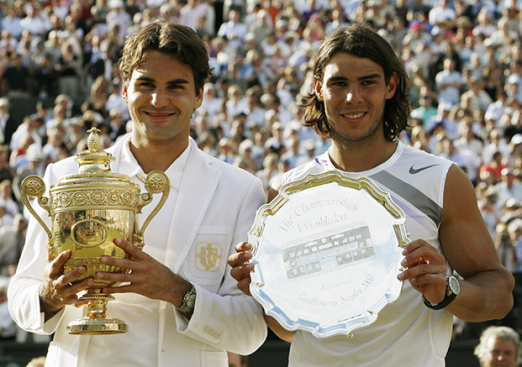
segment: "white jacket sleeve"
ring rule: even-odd
[[[221,349],[244,355],[251,354],[261,346],[266,339],[267,329],[262,308],[253,298],[245,295],[237,288],[237,282],[230,274],[231,267],[227,265],[223,281],[217,293],[213,293],[194,283],[196,290],[196,300],[194,312],[189,322],[179,311],[174,311],[179,332],[194,339]],[[246,235],[251,228],[254,220],[256,211],[266,200],[260,179],[254,179],[244,199],[243,204],[237,215],[236,225],[230,246],[229,255],[235,253],[235,245],[240,242],[246,240]],[[239,197],[233,200],[241,200]]]
[[[44,270],[48,260],[48,253],[47,248],[48,238],[47,233],[37,220],[31,215],[27,232],[25,245],[18,266],[17,271],[9,285],[8,292],[8,301],[10,314],[16,323],[24,330],[40,334],[50,334],[54,332],[59,324],[63,314],[63,310],[45,323],[44,322],[44,314],[40,312],[39,289],[44,279]],[[48,197],[48,192],[50,185],[55,183],[56,179],[53,173],[53,165],[51,164],[47,169],[44,178],[46,189],[44,197]],[[32,202],[33,207],[42,220],[46,223],[49,229],[51,228],[51,223],[48,212],[41,208],[35,199]]]

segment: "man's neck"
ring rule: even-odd
[[[165,172],[172,164],[185,150],[188,146],[188,140],[184,141],[184,144],[167,141],[159,144],[156,142],[152,144],[149,142],[135,142],[132,138],[130,144],[130,149],[133,155],[145,174],[147,174],[154,170],[158,170]]]
[[[333,165],[337,168],[346,172],[360,172],[372,169],[387,161],[396,151],[398,143],[385,140],[385,142],[379,142],[379,144],[372,144],[365,147],[350,145],[340,145],[334,142],[328,152]]]

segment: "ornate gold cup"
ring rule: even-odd
[[[110,162],[115,159],[112,155],[100,149],[99,129],[90,129],[88,141],[88,149],[78,154],[76,160],[79,165],[79,172],[65,176],[56,184],[51,186],[49,192],[50,198],[43,197],[45,185],[42,179],[37,175],[28,176],[21,184],[22,201],[46,231],[48,235],[48,249],[53,258],[65,250],[72,250],[72,255],[64,266],[63,272],[68,272],[81,265],[86,267],[87,271],[74,281],[76,283],[90,277],[94,278],[94,283],[80,299],[92,301],[88,306],[87,316],[69,324],[67,330],[70,334],[87,335],[101,335],[127,332],[127,325],[121,320],[105,317],[107,302],[115,298],[110,295],[101,293],[102,289],[116,283],[97,279],[96,272],[122,273],[127,270],[118,267],[101,264],[101,256],[125,258],[129,255],[112,242],[116,237],[133,243],[139,248],[143,248],[143,233],[150,222],[166,201],[169,191],[169,179],[162,171],[153,171],[148,174],[145,181],[146,193],[140,194],[139,186],[129,180],[128,176],[110,171]],[[146,204],[152,203],[152,195],[162,193],[160,201],[143,224],[141,229],[137,229],[136,216]],[[50,214],[52,225],[51,231],[29,203],[29,198],[37,198],[39,205]]]

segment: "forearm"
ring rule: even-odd
[[[478,322],[503,318],[511,309],[513,305],[512,291],[514,286],[514,279],[511,273],[504,268],[479,273],[465,280],[460,280],[461,291],[457,298],[446,309],[460,319],[470,322]]]
[[[267,324],[274,333],[281,339],[290,343],[291,343],[296,332],[287,330],[280,325],[278,321],[274,318],[265,314],[264,318]]]

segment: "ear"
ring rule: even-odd
[[[314,75],[314,91],[318,100],[321,101],[323,101],[324,100],[322,92],[322,84]]]
[[[388,83],[387,88],[386,98],[387,100],[393,98],[397,89],[398,81],[398,76],[396,72],[394,72],[390,79]]]
[[[195,105],[194,108],[197,109],[201,106],[203,101],[203,97],[204,87],[201,87],[199,91],[199,93],[196,97]]]
[[[122,96],[125,102],[128,104],[128,98],[127,89],[127,85],[124,81],[122,84]]]

